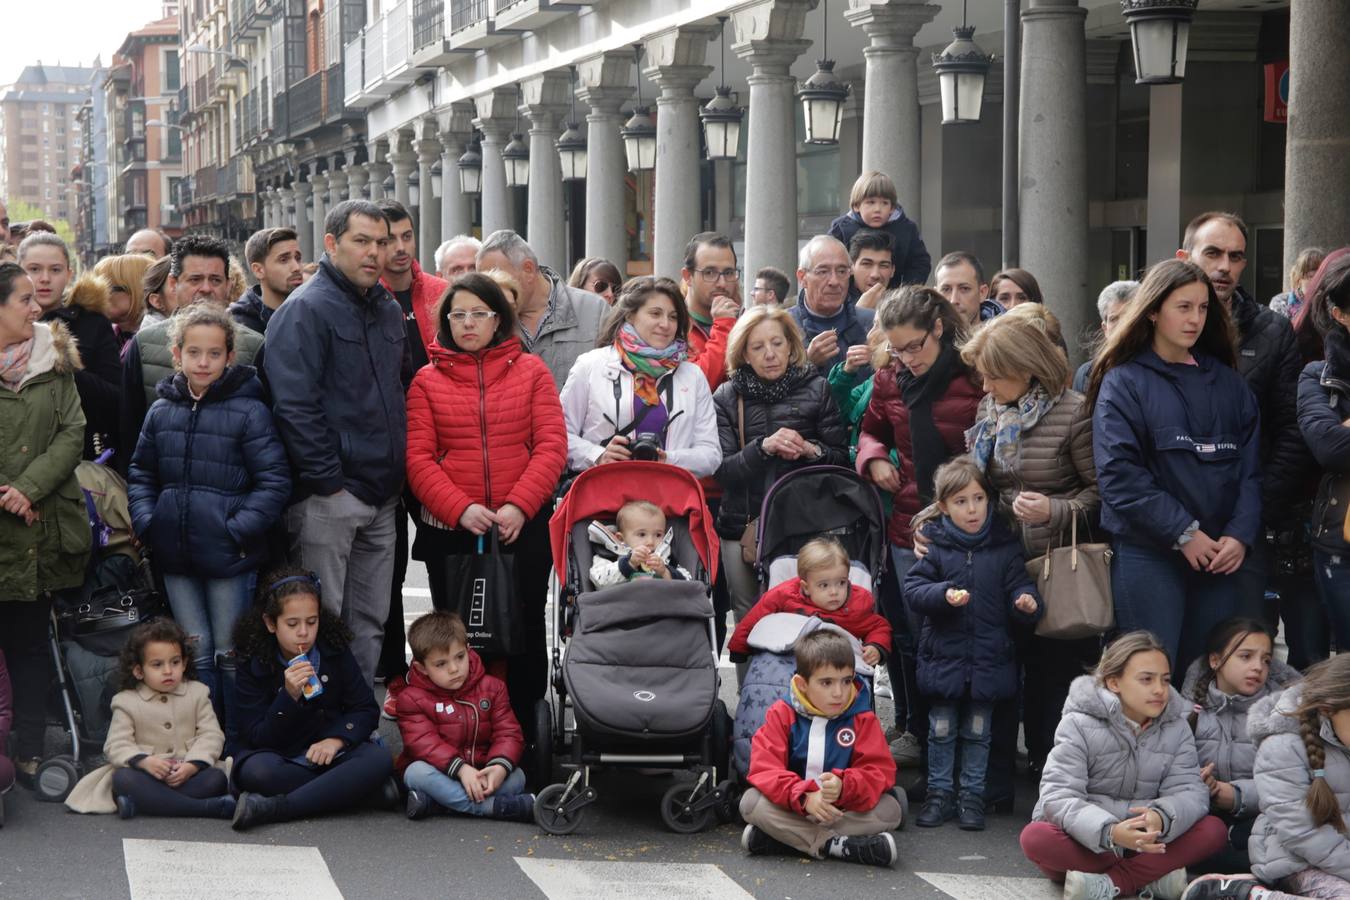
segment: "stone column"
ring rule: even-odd
[[[920,198],[920,123],[917,64],[919,50],[914,44],[914,37],[923,26],[934,19],[941,7],[921,0],[892,0],[876,3],[865,0],[852,0],[844,16],[852,25],[863,29],[870,42],[864,51],[867,88],[865,92],[863,123],[862,171],[876,170],[888,174],[895,181],[901,205],[908,209],[917,210]],[[850,184],[840,186],[847,193]]]
[[[701,154],[699,102],[693,93],[698,84],[712,72],[712,67],[703,64],[708,39],[716,34],[716,29],[685,27],[658,34],[647,42],[647,59],[651,65],[644,72],[661,90],[657,103],[656,123],[658,132],[654,205],[654,275],[678,279],[683,266],[684,250],[690,238],[702,230]]]
[[[746,189],[745,250],[742,271],[752,273],[765,266],[773,266],[790,273],[796,270],[798,241],[797,212],[797,138],[795,128],[795,80],[789,71],[791,65],[812,43],[801,38],[806,14],[816,6],[816,0],[767,0],[733,13],[736,41],[731,49],[750,64]]]
[[[269,188],[261,188],[257,194],[257,205],[261,212],[262,228],[267,229],[274,227],[273,210],[273,191]]]
[[[415,215],[415,211],[410,201],[410,187],[409,180],[412,173],[416,170],[418,161],[417,155],[411,148],[412,141],[410,139],[406,144],[401,141],[399,151],[390,155],[394,181],[394,199]]]
[[[314,237],[314,246],[321,252],[324,245],[325,221],[328,206],[327,202],[328,174],[327,171],[311,175],[310,182],[313,189],[313,201],[312,226]]]
[[[329,171],[329,210],[347,198],[348,176],[345,170],[335,165]]]
[[[1148,174],[1146,208],[1146,260],[1151,262],[1170,258],[1181,244],[1183,224],[1181,216],[1182,182],[1183,84],[1160,84],[1149,86]]]
[[[367,163],[368,179],[368,190],[369,198],[373,203],[385,199],[384,181],[391,175],[392,166],[385,160]]]
[[[570,78],[567,72],[554,71],[525,79],[522,83],[524,102],[519,109],[530,121],[529,138],[528,241],[540,262],[565,275],[568,269],[560,161],[556,145],[560,130],[560,119],[569,109]]]
[[[1350,203],[1346,203],[1346,186],[1350,184],[1350,78],[1350,60],[1345,51],[1350,45],[1350,18],[1343,4],[1329,2],[1315,3],[1302,0],[1291,5],[1290,33],[1291,85],[1287,122],[1284,249],[1284,270],[1288,272],[1299,252],[1312,245],[1330,249],[1345,245],[1350,237]]]
[[[443,189],[441,200],[441,242],[457,236],[471,233],[473,221],[473,198],[459,190],[458,159],[466,150],[471,136],[476,109],[473,103],[460,101],[451,105],[450,111],[437,117],[442,144],[441,158]]]
[[[314,233],[309,216],[307,204],[313,188],[309,182],[297,180],[293,183],[294,208],[294,227],[297,233],[302,259],[313,262],[323,250],[320,243],[317,253],[314,241]]]
[[[502,151],[509,139],[515,124],[517,95],[515,89],[498,89],[475,98],[478,118],[473,123],[483,134],[481,144],[482,166],[481,190],[482,216],[482,233],[485,238],[493,232],[505,228],[515,229],[512,200],[506,180]]]
[[[424,271],[435,272],[434,253],[440,242],[441,222],[440,199],[434,195],[431,168],[440,157],[442,146],[435,136],[435,130],[433,126],[424,129],[422,138],[414,143],[417,156],[419,188],[418,231],[418,259]]]
[[[628,240],[625,226],[627,161],[619,130],[623,121],[619,111],[625,100],[634,93],[631,84],[632,54],[625,51],[605,54],[581,61],[578,65],[577,98],[591,109],[587,116],[588,160],[585,202],[585,255],[601,257],[612,262],[625,274],[628,257]]]
[[[294,227],[294,192],[289,188],[283,186],[277,189],[277,216],[276,225],[286,227]]]
[[[1022,15],[1022,46],[1020,103],[1022,121],[1037,124],[1020,132],[1020,264],[1035,274],[1045,295],[1047,306],[1059,317],[1065,335],[1077,335],[1096,317],[1093,294],[1088,290],[1088,197],[1087,178],[1085,10],[1074,0],[1032,0]]]
[[[346,168],[349,188],[349,200],[367,199],[366,191],[369,175],[367,164],[349,163]]]

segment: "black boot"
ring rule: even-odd
[[[928,794],[920,811],[915,820],[916,826],[928,828],[939,827],[956,816],[956,802],[955,797],[951,792],[939,790],[931,790]]]
[[[283,821],[287,820],[286,799],[284,795],[266,797],[259,794],[244,792],[238,798],[232,820],[233,830],[243,831],[258,825]]]
[[[986,828],[984,802],[982,797],[968,793],[962,793],[958,801],[958,825],[961,830],[970,831],[982,831]]]

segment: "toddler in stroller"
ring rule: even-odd
[[[594,768],[684,769],[694,772],[695,780],[678,782],[667,791],[661,803],[662,818],[673,831],[694,832],[707,826],[715,814],[731,814],[724,781],[730,740],[728,715],[719,698],[710,588],[718,557],[717,540],[698,480],[684,468],[635,460],[586,469],[575,480],[550,521],[555,570],[559,577],[552,657],[554,701],[542,700],[536,710],[535,773],[540,779],[551,775],[555,752],[568,775],[566,782],[547,785],[538,794],[534,812],[541,829],[554,834],[571,833],[597,794],[590,777]],[[669,524],[672,564],[684,567],[693,577],[683,580],[644,578],[595,591],[587,578],[594,550],[589,537],[593,518],[610,519],[627,505],[644,499],[656,503]],[[569,697],[575,729],[566,728]]]
[[[590,580],[597,589],[616,585],[641,578],[662,578],[668,580],[689,580],[689,572],[681,566],[670,564],[671,539],[674,532],[667,528],[665,514],[659,506],[645,499],[625,503],[615,515],[616,530],[608,528],[602,521],[593,521],[587,530],[590,540],[606,549],[612,558],[597,553],[590,569]]]

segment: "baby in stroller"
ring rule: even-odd
[[[659,578],[667,580],[690,580],[689,572],[681,566],[669,564],[673,531],[667,528],[665,513],[659,506],[645,499],[626,502],[618,511],[615,518],[616,532],[599,521],[592,522],[587,533],[590,540],[608,550],[615,558],[596,555],[589,572],[592,583],[598,590],[642,578]]]

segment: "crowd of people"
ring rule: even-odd
[[[754,738],[743,846],[891,865],[903,800],[894,790],[896,765],[923,767],[916,824],[982,830],[987,810],[1011,807],[1020,725],[1040,798],[1022,840],[1026,855],[1073,897],[1182,896],[1188,866],[1256,875],[1194,882],[1192,898],[1350,895],[1350,846],[1340,820],[1350,792],[1350,662],[1329,652],[1350,643],[1350,248],[1300,253],[1287,292],[1262,305],[1241,286],[1249,232],[1237,215],[1209,211],[1190,222],[1175,257],[1103,289],[1081,367],[1069,366],[1081,336],[1063,334],[1052,309],[1090,299],[1046,296],[1032,273],[1013,267],[989,277],[973,252],[947,251],[935,265],[887,175],[869,172],[855,184],[848,211],[802,247],[794,281],[776,268],[742,274],[731,239],[711,231],[691,236],[680,278],[625,277],[611,261],[587,257],[564,279],[512,231],[450,239],[435,251],[436,275],[419,267],[412,215],[396,201],[347,200],[328,211],[321,259],[303,260],[295,231],[282,226],[254,233],[238,262],[217,238],[146,231],[78,277],[67,245],[36,221],[0,268],[0,744],[0,781],[31,780],[43,751],[50,605],[84,579],[92,541],[75,469],[81,460],[104,460],[126,475],[132,529],[162,578],[173,619],[141,626],[124,649],[105,768],[86,777],[69,802],[82,811],[230,817],[240,829],[363,803],[404,803],[413,819],[439,811],[527,820],[533,801],[519,767],[548,678],[545,632],[551,507],[561,482],[587,468],[644,458],[684,468],[701,479],[721,543],[717,639],[744,653],[745,630],[771,610],[805,611],[857,633],[800,640],[791,691]],[[799,578],[762,596],[753,545],[764,493],[787,472],[818,465],[848,467],[878,489],[888,509],[889,565],[871,593],[856,597],[826,546],[799,559]],[[1069,640],[1035,633],[1046,606],[1028,562],[1064,544],[1071,529],[1109,543],[1114,632]],[[474,552],[490,534],[510,557],[524,640],[512,656],[480,659],[460,619],[450,558]],[[595,582],[690,575],[659,552],[660,505],[626,507],[613,527],[624,555]],[[408,556],[426,563],[434,611],[403,632],[402,588]],[[882,727],[859,669],[886,664],[896,716]],[[397,761],[377,742],[377,683],[405,741]],[[152,702],[169,703],[170,735],[155,731]],[[822,765],[815,741],[847,728]],[[1289,666],[1271,659],[1282,620]]]

